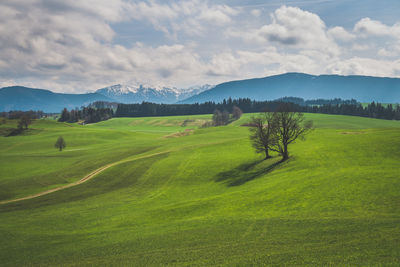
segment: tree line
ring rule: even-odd
[[[308,106],[302,109],[303,112],[314,113],[332,114],[357,116],[374,118],[392,120],[400,120],[400,105],[394,105],[390,104],[384,105],[378,103],[373,102],[365,106],[360,105],[362,104],[340,104],[332,105],[312,106]]]
[[[39,119],[45,116],[45,113],[42,111],[34,111],[30,110],[32,111],[14,111],[4,112],[0,112],[0,117],[6,118],[9,119],[19,119],[22,117],[28,117],[31,119]]]
[[[82,121],[85,123],[94,123],[112,118],[114,114],[114,112],[112,108],[99,108],[87,107],[83,107],[80,109],[75,109],[68,111],[68,109],[64,108],[61,113],[60,118],[57,120],[60,122],[67,122],[72,123],[80,121]]]
[[[88,105],[88,107],[90,107],[98,109],[102,109],[107,108],[111,109],[116,110],[117,107],[119,103],[115,102],[100,101],[96,101]]]
[[[136,117],[159,116],[191,115],[206,114],[213,114],[215,110],[231,112],[235,106],[241,109],[245,113],[261,112],[265,109],[272,110],[276,110],[283,101],[255,101],[248,98],[241,98],[233,100],[230,97],[228,100],[224,100],[220,103],[210,102],[190,104],[159,104],[147,102],[143,102],[139,104],[119,104],[115,113],[115,117]]]
[[[290,103],[292,110],[298,112],[317,113],[347,115],[393,120],[400,120],[400,105],[391,105],[393,104],[384,105],[373,102],[365,106],[362,105],[355,100],[342,100],[340,99],[326,100],[321,99],[304,101],[302,98],[293,98],[289,97],[271,101],[257,101],[246,98],[232,99],[225,100],[219,103],[211,102],[188,104],[160,104],[145,102],[138,104],[118,104],[114,117],[136,117],[159,116],[189,115],[206,114],[212,114],[217,110],[222,111],[232,112],[235,106],[245,113],[254,113],[267,111],[272,112],[276,111],[282,104]]]
[[[355,105],[360,104],[354,99],[348,100],[344,100],[340,98],[328,99],[318,99],[304,100],[303,98],[297,97],[285,97],[275,100],[278,101],[297,104],[301,106],[311,106],[318,105],[316,106],[327,105],[331,105],[348,104]]]

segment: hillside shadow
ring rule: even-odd
[[[8,137],[19,136],[26,136],[35,135],[40,133],[44,130],[40,129],[35,129],[31,128],[27,129],[23,129],[13,128],[8,127],[6,128],[0,128],[0,136]]]
[[[272,171],[285,161],[280,160],[278,161],[274,161],[271,159],[266,161],[264,160],[258,160],[242,164],[230,170],[218,173],[216,176],[215,181],[224,183],[228,186],[239,186],[245,183],[255,179]],[[270,163],[268,166],[268,161]]]

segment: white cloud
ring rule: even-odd
[[[394,61],[382,60],[367,58],[363,58],[355,57],[347,60],[343,60],[335,62],[328,66],[327,70],[331,73],[346,75],[359,75],[378,76],[382,77],[389,76],[396,76],[400,74],[400,60]]]
[[[382,48],[378,50],[378,55],[382,57],[395,57],[399,55],[399,52],[397,51],[392,51],[394,50],[391,51],[385,48]]]
[[[386,58],[389,57],[395,58],[399,58],[400,52],[400,41],[396,43],[395,43],[384,48],[380,48],[378,51],[378,56]]]
[[[248,31],[234,31],[228,32],[229,36],[242,38],[248,42],[253,42],[273,44],[290,48],[322,50],[328,53],[336,54],[339,52],[336,44],[327,34],[325,24],[318,15],[299,9],[301,8],[293,7],[282,6],[271,15],[272,23],[265,25],[258,29]]]
[[[369,18],[363,18],[359,22],[358,21],[354,27],[354,32],[358,33],[365,37],[372,36],[391,36],[394,38],[400,38],[400,24],[398,23],[391,26],[386,25],[379,21],[373,20]]]
[[[153,25],[155,29],[159,30],[167,34],[168,37],[172,38],[176,38],[177,34],[183,32],[192,35],[199,35],[205,33],[206,29],[204,23],[208,23],[214,26],[222,26],[231,22],[233,17],[239,13],[239,10],[226,5],[210,4],[208,1],[194,0],[185,1],[181,0],[168,5],[154,1],[134,3],[129,6],[128,10],[132,19],[142,21],[148,21]]]
[[[78,92],[92,90],[113,84],[132,81],[152,84],[159,83],[176,86],[185,86],[204,83],[216,83],[228,80],[262,76],[295,71],[317,74],[328,73],[400,76],[400,24],[389,25],[367,18],[361,20],[351,29],[335,26],[328,28],[318,15],[295,7],[282,6],[273,12],[269,24],[258,9],[243,15],[241,9],[205,1],[195,0],[172,2],[149,1],[99,0],[78,1],[24,0],[2,0],[0,4],[0,86],[19,84],[61,91]],[[112,26],[122,22],[139,23],[159,32],[157,44],[139,39],[131,44],[118,44],[113,41],[119,36]],[[251,20],[243,22],[243,16],[251,16]],[[151,29],[143,28],[144,35]]]
[[[231,52],[225,52],[214,56],[211,60],[208,66],[208,69],[207,74],[214,76],[228,76],[239,75],[240,67],[241,65],[240,58],[235,57]]]
[[[230,16],[226,13],[219,9],[216,9],[212,10],[203,10],[201,14],[198,17],[198,18],[211,23],[222,24],[226,24],[230,22],[231,22],[231,20]]]
[[[258,17],[261,16],[261,10],[257,9],[253,9],[252,11],[251,9],[251,13],[254,17]]]
[[[25,2],[29,7],[18,2],[9,1],[0,4],[0,41],[1,45],[0,62],[0,76],[5,77],[4,82],[8,80],[19,81],[25,84],[30,84],[33,80],[38,86],[47,86],[51,89],[73,91],[86,90],[128,80],[137,80],[152,83],[163,79],[166,83],[183,84],[190,84],[190,80],[197,78],[207,71],[205,66],[193,48],[180,44],[153,46],[145,46],[140,43],[129,48],[111,43],[115,35],[109,23],[126,20],[130,16],[142,15],[136,19],[152,16],[161,19],[172,19],[178,14],[176,6],[168,6],[159,4],[155,2],[143,3],[128,3],[121,1],[115,1],[111,6],[108,1],[92,2],[94,9],[90,9],[90,3],[74,1],[65,1],[58,5],[47,5],[47,1]],[[221,6],[217,6],[211,16],[198,19],[207,20],[216,23],[227,19],[224,14],[235,14],[232,8]],[[202,11],[207,13],[207,5],[201,4]],[[179,7],[183,13],[187,5],[187,4]],[[53,12],[43,12],[50,8]]]
[[[351,48],[352,51],[366,51],[371,50],[371,48],[368,44],[364,44],[356,43],[352,45]]]
[[[343,28],[344,27],[337,26],[332,28],[327,31],[328,35],[332,37],[334,39],[339,41],[343,41],[348,42],[353,40],[357,37],[354,34],[350,33]]]

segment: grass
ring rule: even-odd
[[[96,124],[83,126],[63,124],[45,120],[35,121],[29,134],[13,137],[0,137],[0,199],[12,199],[75,181],[100,166],[123,159],[131,160],[110,168],[86,183],[34,199],[0,206],[0,262],[6,266],[38,265],[43,266],[107,266],[224,265],[228,266],[291,265],[389,265],[396,266],[400,264],[400,165],[400,122],[345,116],[305,114],[314,121],[316,128],[304,141],[299,141],[290,147],[291,159],[280,164],[278,156],[264,162],[250,147],[247,127],[241,127],[253,114],[245,114],[241,119],[227,126],[202,129],[196,128],[204,121],[210,119],[211,115],[174,117],[114,119]],[[67,149],[59,153],[53,146],[59,134],[67,141]],[[171,138],[164,137],[188,129],[195,129],[192,134]],[[157,152],[165,153],[141,159],[136,158]]]

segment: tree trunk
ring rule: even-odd
[[[283,157],[282,160],[284,161],[288,159],[289,157],[288,149],[287,148],[287,144],[285,144],[284,147],[284,149],[282,157]]]
[[[266,149],[265,150],[265,160],[271,158],[270,154],[269,156],[269,152],[268,148]]]

